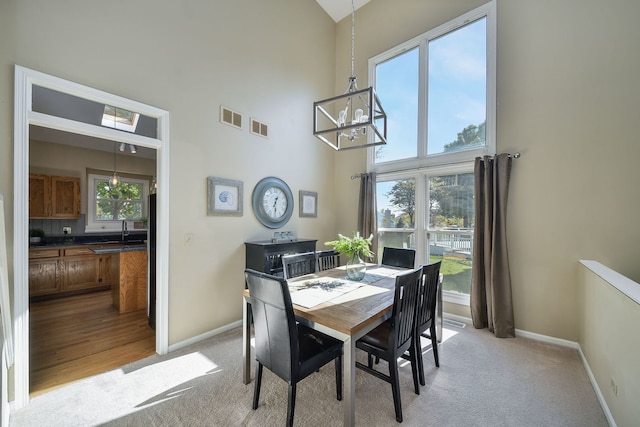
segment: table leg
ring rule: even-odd
[[[436,316],[436,326],[437,342],[442,342],[443,325],[443,321],[442,290],[443,278],[441,274],[438,282]]]
[[[355,356],[356,346],[355,348],[356,339],[348,338],[344,341],[343,352],[343,388],[344,410],[344,426],[355,426],[355,421]]]
[[[243,368],[243,383],[247,384],[251,382],[251,341],[250,332],[251,324],[249,316],[250,316],[250,305],[243,296],[243,347],[242,354],[243,360],[242,364]]]

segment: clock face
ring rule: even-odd
[[[293,195],[290,189],[286,183],[280,179],[275,177],[267,177],[258,182],[253,193],[253,207],[255,215],[260,222],[267,227],[272,228],[279,228],[286,224],[292,215],[293,211]]]
[[[286,212],[288,204],[286,196],[284,192],[281,188],[277,187],[271,187],[266,189],[263,195],[263,207],[267,215],[271,218],[275,219],[279,219],[284,216]]]

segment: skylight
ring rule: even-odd
[[[125,131],[135,133],[140,115],[141,114],[112,106],[105,105],[101,124],[103,126]]]

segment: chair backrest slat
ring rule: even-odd
[[[422,268],[419,268],[397,276],[396,280],[392,320],[394,326],[394,330],[389,339],[396,341],[389,343],[399,349],[407,347],[411,341],[415,327],[415,314],[417,307],[418,292],[422,282]]]
[[[317,271],[323,271],[338,267],[341,265],[340,260],[340,253],[335,250],[323,250],[319,251],[316,251],[317,261]]]
[[[421,327],[430,325],[433,320],[435,311],[441,264],[441,261],[422,266],[423,278],[423,285],[419,293],[419,303],[417,317],[417,325],[420,331]]]
[[[317,261],[315,252],[304,252],[306,253],[301,253],[282,256],[284,279],[289,279],[311,273],[316,272],[316,267]]]

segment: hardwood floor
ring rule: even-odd
[[[119,314],[112,304],[111,290],[29,304],[30,306],[30,395],[34,396],[73,381],[110,370],[151,355],[155,353],[155,332],[148,325],[145,309]]]

